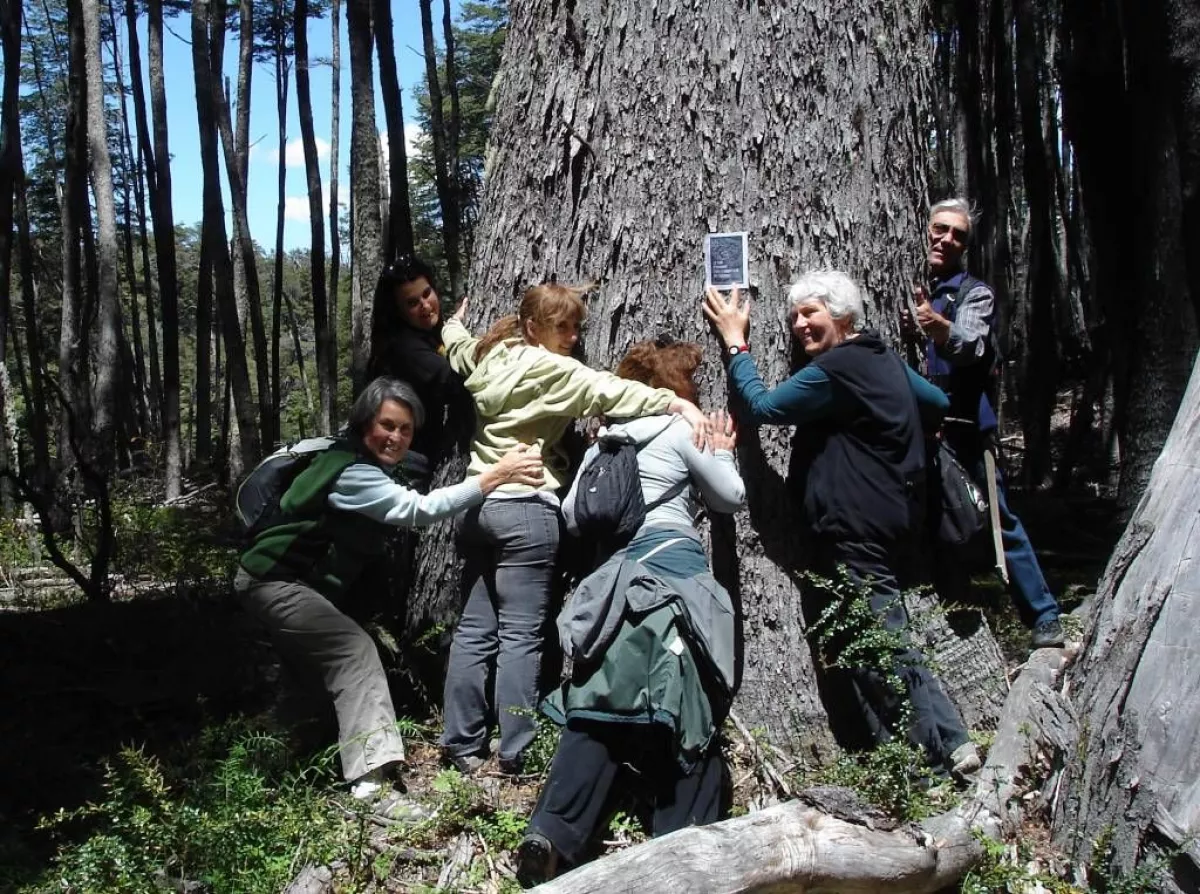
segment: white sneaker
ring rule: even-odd
[[[381,792],[384,784],[368,777],[364,777],[352,785],[350,791],[351,796],[356,799],[362,801],[367,801],[377,798]]]

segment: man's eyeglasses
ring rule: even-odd
[[[929,231],[930,235],[936,238],[941,238],[951,232],[955,240],[965,244],[969,238],[969,231],[963,228],[957,227],[941,222],[937,222],[929,224]]]

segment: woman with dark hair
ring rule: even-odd
[[[677,416],[647,416],[609,425],[599,438],[637,446],[638,477],[648,512],[629,544],[581,582],[558,618],[559,639],[571,669],[571,678],[544,702],[543,712],[564,727],[548,777],[518,853],[518,879],[527,886],[555,876],[560,864],[580,864],[618,786],[645,794],[653,807],[652,835],[719,820],[727,805],[727,773],[716,738],[734,694],[736,612],[728,593],[713,577],[695,525],[702,508],[732,514],[744,505],[745,489],[734,462],[735,434],[726,413],[710,415],[706,449],[695,447],[691,425]],[[703,355],[699,345],[661,340],[635,344],[617,367],[618,376],[669,389],[683,399],[695,401],[694,374]],[[574,499],[579,476],[562,506],[568,529],[574,528]],[[595,444],[584,457],[583,470],[600,452]]]
[[[410,383],[425,407],[426,423],[416,435],[403,465],[405,475],[416,489],[426,491],[433,471],[455,443],[466,449],[473,426],[473,402],[462,381],[447,362],[442,344],[442,311],[432,269],[418,258],[407,255],[397,258],[381,272],[373,298],[369,376],[391,376]]]
[[[305,676],[319,677],[337,712],[342,770],[354,796],[366,799],[378,794],[385,776],[393,774],[404,755],[388,685],[374,642],[367,633],[335,605],[354,586],[366,566],[380,557],[394,528],[425,526],[477,505],[500,484],[540,485],[543,481],[541,458],[524,445],[517,445],[483,474],[424,495],[398,482],[393,477],[421,426],[425,410],[409,384],[382,376],[372,381],[357,398],[351,410],[347,435],[313,457],[282,495],[277,513],[242,555],[233,585],[251,611],[265,624],[281,656]]]

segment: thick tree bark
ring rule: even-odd
[[[407,151],[405,136],[402,93],[397,76],[390,0],[373,0],[373,18],[380,73],[380,83],[388,135],[388,216],[385,240],[385,259],[389,260],[403,254],[413,254],[414,242],[408,186]]]
[[[524,286],[555,277],[561,282],[600,281],[601,287],[591,298],[586,340],[590,365],[611,368],[632,342],[663,331],[706,344],[709,358],[700,376],[703,403],[718,407],[726,402],[724,376],[698,310],[703,285],[702,238],[710,230],[748,230],[757,296],[750,339],[766,382],[780,382],[789,374],[790,336],[784,324],[787,285],[806,267],[832,264],[846,268],[867,287],[870,322],[894,334],[895,299],[909,286],[905,258],[912,258],[923,226],[926,66],[919,4],[907,2],[884,16],[873,7],[827,4],[805,17],[777,5],[734,9],[723,3],[606,5],[590,0],[567,7],[544,0],[515,7],[500,73],[483,215],[477,235],[470,290],[478,312],[469,322],[476,329],[513,310]],[[751,509],[713,535],[714,566],[744,610],[746,646],[739,712],[749,725],[763,728],[772,742],[800,753],[827,753],[833,743],[807,643],[798,582],[797,508],[785,482],[790,448],[786,429],[744,430],[739,458]],[[456,605],[444,526],[422,536],[415,603],[424,617],[442,617]]]
[[[1112,353],[1116,425],[1122,458],[1118,500],[1127,512],[1134,508],[1175,417],[1200,339],[1189,263],[1193,255],[1183,207],[1194,207],[1195,195],[1185,196],[1182,183],[1196,184],[1195,146],[1186,135],[1195,135],[1195,122],[1179,117],[1182,108],[1196,108],[1195,75],[1199,52],[1194,27],[1197,13],[1163,0],[1147,4],[1110,0],[1099,4],[1078,0],[1064,3],[1063,95],[1066,132],[1076,151],[1088,229],[1095,251],[1094,281],[1104,314],[1105,338]],[[1129,314],[1130,297],[1135,295],[1136,313]],[[1131,242],[1129,232],[1143,234]]]
[[[217,311],[225,347],[226,366],[236,414],[239,440],[236,450],[231,446],[228,464],[234,474],[256,461],[260,452],[258,426],[251,392],[247,357],[233,290],[233,269],[225,227],[224,208],[219,179],[217,119],[214,98],[219,87],[214,84],[216,74],[212,67],[214,52],[211,42],[224,36],[212,33],[212,20],[208,0],[192,0],[192,21],[193,59],[203,178],[204,211],[203,242],[207,247]]]
[[[435,184],[440,208],[444,250],[449,273],[451,294],[456,297],[461,294],[460,227],[459,204],[456,186],[457,177],[452,183],[447,160],[447,134],[443,112],[443,104],[432,21],[431,0],[419,0],[429,104],[430,126],[430,138],[434,160]]]
[[[1050,470],[1050,422],[1056,399],[1059,372],[1055,308],[1062,300],[1065,284],[1058,274],[1061,266],[1057,249],[1055,196],[1043,126],[1040,59],[1043,40],[1037,29],[1037,9],[1032,0],[1013,0],[1016,27],[1018,107],[1020,111],[1025,193],[1028,202],[1029,230],[1028,270],[1022,303],[1025,333],[1021,379],[1021,418],[1025,444],[1024,481],[1035,486],[1042,484]]]
[[[370,19],[370,0],[347,0],[346,9],[351,72],[352,125],[351,138],[351,168],[355,173],[352,183],[352,222],[351,237],[352,259],[351,313],[352,377],[356,393],[364,385],[369,351],[369,323],[373,293],[382,265],[379,146],[374,100],[372,54],[373,37]]]
[[[322,197],[321,178],[313,123],[307,38],[308,5],[306,0],[296,0],[294,8],[294,26],[297,96],[306,173],[311,235],[310,270],[317,363],[317,376],[321,399],[320,430],[327,433],[336,430],[336,380],[335,359],[329,321],[325,280],[324,213],[321,203]]]
[[[1081,735],[1072,750],[1054,821],[1056,843],[1082,863],[1107,862],[1121,873],[1166,855],[1168,871],[1153,889],[1163,891],[1195,891],[1200,880],[1200,850],[1193,833],[1200,825],[1200,786],[1195,769],[1200,759],[1200,677],[1191,671],[1200,660],[1200,646],[1194,634],[1200,619],[1200,525],[1196,520],[1200,499],[1200,364],[1196,364],[1176,419],[1140,503],[1110,561],[1095,598],[1096,617],[1086,639],[1083,658],[1070,675]]]
[[[168,126],[163,61],[163,15],[162,0],[148,0],[149,69],[154,141],[153,150],[147,145],[142,149],[155,175],[148,178],[154,232],[161,307],[163,368],[162,431],[165,448],[166,499],[178,498],[182,491],[183,452],[181,439],[178,287]],[[139,126],[139,131],[145,131],[144,120]]]

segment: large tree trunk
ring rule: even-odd
[[[663,331],[706,343],[709,359],[700,376],[704,404],[724,405],[727,395],[716,348],[701,325],[703,234],[716,230],[748,230],[757,300],[750,338],[765,380],[778,383],[789,374],[790,343],[784,320],[787,286],[804,267],[833,264],[849,269],[868,289],[871,322],[894,334],[895,300],[905,289],[923,222],[923,123],[927,117],[924,44],[920,3],[904,3],[886,16],[869,6],[826,3],[803,17],[779,5],[736,8],[723,3],[609,5],[590,0],[567,7],[545,0],[515,7],[500,74],[483,215],[477,235],[470,292],[476,299],[475,329],[513,310],[524,286],[555,277],[561,282],[602,282],[590,300],[586,358],[593,367],[612,367],[632,342]],[[827,753],[833,744],[808,646],[797,581],[796,507],[785,483],[790,445],[786,429],[745,431],[739,457],[751,509],[713,534],[714,566],[744,610],[746,643],[739,712],[749,725],[763,728],[773,743],[803,753]],[[428,617],[443,615],[455,604],[444,526],[421,538],[417,602]]]
[[[351,312],[352,376],[356,393],[364,385],[369,351],[369,323],[373,293],[382,265],[379,146],[374,100],[372,54],[373,37],[370,18],[370,0],[347,0],[346,7],[348,39],[351,61],[352,130],[351,135],[352,204],[351,244],[352,256]]]
[[[1107,862],[1122,873],[1167,855],[1169,870],[1153,890],[1194,892],[1200,884],[1200,849],[1194,837],[1200,826],[1200,678],[1193,670],[1200,661],[1200,645],[1195,634],[1200,618],[1200,526],[1196,519],[1200,501],[1200,364],[1196,364],[1179,412],[1136,511],[1109,564],[1095,598],[1096,617],[1086,639],[1084,657],[1070,676],[1081,734],[1068,765],[1054,820],[1056,842],[1083,863]]]
[[[1104,313],[1106,342],[1112,353],[1116,422],[1121,454],[1119,501],[1126,512],[1133,509],[1168,433],[1185,388],[1198,344],[1196,279],[1191,224],[1184,209],[1196,210],[1196,196],[1183,193],[1184,182],[1194,190],[1198,176],[1195,112],[1198,101],[1195,86],[1200,50],[1196,45],[1197,10],[1165,0],[1154,2],[1068,0],[1064,5],[1063,94],[1066,132],[1076,151],[1088,228],[1095,250],[1094,280]],[[1130,242],[1130,232],[1142,234]]]
[[[325,282],[324,213],[321,203],[322,195],[320,174],[312,112],[307,34],[308,5],[306,0],[296,0],[294,10],[294,26],[297,96],[306,173],[311,240],[310,255],[310,269],[318,380],[321,399],[320,430],[331,433],[337,427],[335,399],[336,395],[336,381],[335,358],[327,308],[327,295]]]
[[[147,28],[151,103],[153,116],[153,150],[144,145],[143,150],[154,173],[148,180],[154,231],[161,308],[163,369],[162,432],[165,448],[166,496],[168,500],[178,497],[182,491],[183,454],[181,436],[178,286],[168,126],[163,61],[163,0],[149,0]],[[139,131],[145,131],[145,122],[140,120]],[[140,83],[140,74],[135,76],[135,84]]]

